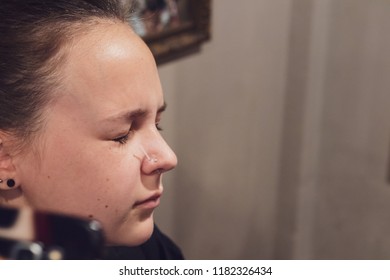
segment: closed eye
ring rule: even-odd
[[[122,145],[126,144],[129,139],[131,131],[130,129],[125,135],[118,137],[112,140],[112,141],[117,142]]]

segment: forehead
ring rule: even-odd
[[[132,31],[130,27],[123,23],[107,22],[98,24],[87,32],[75,38],[68,51],[65,66],[65,71],[68,70],[67,77],[78,78],[81,74],[83,78],[89,78],[89,74],[93,74],[96,79],[98,74],[103,80],[114,70],[146,72],[150,75],[152,68],[154,68],[154,61],[148,48],[142,40]],[[109,69],[113,67],[116,69]]]
[[[67,54],[67,58],[63,71],[64,74],[63,85],[66,97],[76,99],[77,103],[89,106],[95,103],[107,110],[123,107],[130,107],[129,101],[141,101],[160,94],[161,89],[155,62],[148,48],[142,40],[126,25],[122,23],[104,23],[98,25],[88,32],[79,37],[71,46]]]

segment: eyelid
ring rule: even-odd
[[[137,130],[138,125],[141,125],[142,120],[144,120],[146,116],[147,116],[146,111],[139,110],[139,111],[131,116],[131,125],[128,131],[124,134],[119,134],[121,135],[110,140],[117,142],[121,144],[125,144],[129,139],[131,134],[136,130]],[[156,114],[155,124],[156,128],[159,132],[163,130],[160,124],[162,118],[162,114],[165,110],[165,106],[164,105],[163,109],[158,110]]]
[[[121,145],[126,144],[130,137],[133,132],[132,128],[130,126],[130,129],[128,130],[126,134],[122,134],[122,135],[113,139],[112,140],[112,141],[120,143]]]

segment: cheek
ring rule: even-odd
[[[121,216],[126,215],[125,210],[131,208],[140,178],[139,163],[134,157],[127,156],[122,152],[114,151],[99,143],[95,146],[78,143],[70,145],[60,141],[53,142],[56,145],[48,145],[38,170],[32,170],[28,173],[34,176],[34,180],[28,180],[25,191],[26,196],[33,207],[51,211],[97,218],[105,221],[109,215],[115,221],[114,215]]]

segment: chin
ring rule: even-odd
[[[136,246],[137,246],[146,242],[151,236],[153,232],[154,226],[154,221],[152,217],[150,218],[136,223],[121,229],[118,233],[113,233],[111,237],[110,234],[107,234],[107,243],[110,245]]]

